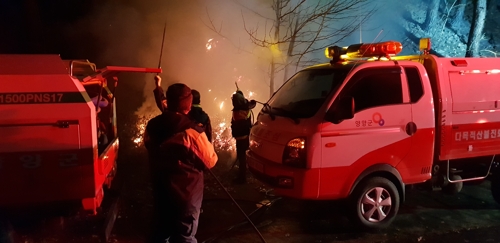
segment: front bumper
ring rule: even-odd
[[[248,150],[246,154],[247,156],[247,162],[249,169],[256,179],[274,188],[277,195],[302,199],[318,199],[319,183],[319,169],[307,169],[295,168],[276,163],[265,159]]]

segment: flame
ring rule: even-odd
[[[138,147],[142,146],[144,141],[143,138],[144,133],[146,128],[147,122],[153,117],[152,115],[148,117],[144,116],[137,119],[137,122],[135,126],[136,128],[135,135],[135,139],[134,137],[133,141],[136,147]]]
[[[224,101],[222,101],[219,106],[219,109],[222,110],[224,105]]]
[[[214,118],[213,129],[212,133],[213,140],[212,142],[216,151],[233,152],[235,151],[235,141],[233,137],[232,137],[230,125],[226,122],[226,118],[222,117],[218,113]],[[144,146],[143,145],[144,142],[143,137],[147,122],[153,117],[139,117],[135,126],[135,135],[132,141],[133,141],[136,147]]]
[[[217,125],[213,127],[213,142],[214,148],[218,151],[233,152],[235,149],[235,141],[231,134],[231,129],[227,123],[225,118],[221,118],[217,116],[215,119]]]

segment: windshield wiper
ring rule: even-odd
[[[272,114],[271,110],[273,109],[267,102],[265,103],[257,102],[263,105],[266,110],[262,109],[262,112],[268,114],[274,122],[275,119],[275,115],[273,114]]]

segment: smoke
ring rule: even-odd
[[[235,81],[246,95],[263,102],[269,98],[269,65],[270,51],[256,46],[250,42],[248,34],[243,27],[256,28],[263,32],[270,31],[275,17],[272,7],[273,0],[257,0],[253,1],[233,0],[193,0],[189,1],[177,0],[153,0],[145,1],[135,0],[115,1],[75,0],[70,3],[61,3],[51,0],[40,2],[31,0],[24,4],[11,2],[2,4],[2,30],[6,30],[11,41],[2,41],[4,52],[56,53],[67,59],[89,59],[100,67],[111,65],[158,67],[163,28],[166,22],[166,35],[161,64],[163,83],[165,90],[171,83],[182,82],[200,91],[202,98],[202,106],[211,116],[228,116],[223,111],[230,110],[230,96],[235,90]],[[121,74],[118,93],[130,99],[118,101],[127,108],[132,107],[136,115],[146,115],[158,112],[152,97],[152,91],[154,87],[153,74]],[[385,0],[372,3],[379,9],[370,20],[362,25],[362,32],[354,34],[339,45],[358,43],[361,35],[364,43],[374,40],[398,39],[393,37],[392,17],[398,14],[386,6],[396,6],[397,0]],[[12,19],[20,23],[18,28],[7,26]],[[10,13],[23,7],[27,9],[21,14]],[[220,35],[208,29],[212,25],[220,31]],[[318,52],[318,60],[323,60],[323,52]],[[276,78],[277,88],[281,84],[282,78]],[[375,39],[381,29],[385,29],[382,34]],[[17,48],[17,52],[8,49],[13,47]],[[210,41],[211,49],[206,48]]]
[[[114,65],[152,67],[158,67],[164,26],[166,30],[161,62],[163,85],[164,90],[171,84],[181,82],[201,92],[201,104],[205,111],[215,120],[229,124],[231,105],[230,95],[236,90],[235,81],[248,98],[264,102],[269,98],[269,59],[271,54],[268,49],[258,47],[252,44],[244,27],[268,30],[272,27],[274,15],[272,0],[249,1],[221,0],[166,1],[156,0],[146,1],[131,0],[127,1],[110,1],[94,5],[93,11],[84,18],[65,26],[67,34],[70,43],[74,43],[74,56],[89,59],[89,52],[97,56],[92,60],[100,67],[104,65]],[[150,117],[160,113],[155,103],[152,91],[154,87],[153,74],[121,74],[118,92],[119,97],[118,101],[119,113],[136,115],[140,117]],[[363,26],[363,41],[374,39],[381,25],[387,24],[387,18],[382,19],[375,16]],[[358,43],[359,37],[353,34],[352,38],[346,39],[345,45]],[[281,84],[282,78],[276,78],[277,86]],[[217,29],[219,33],[215,33],[210,26]],[[383,12],[385,16],[390,16],[387,12]],[[84,48],[77,48],[79,44]]]
[[[271,28],[274,15],[271,0],[248,1],[225,0],[163,1],[158,0],[144,1],[111,1],[95,6],[92,14],[68,27],[69,36],[77,43],[86,40],[94,43],[99,62],[106,65],[123,65],[151,67],[158,67],[162,40],[163,26],[167,27],[161,63],[163,84],[164,89],[176,82],[181,82],[201,92],[202,106],[211,116],[227,117],[231,108],[230,97],[235,90],[235,81],[244,92],[246,96],[264,102],[269,98],[269,64],[270,52],[251,43],[244,27],[265,30]],[[137,107],[135,112],[139,117],[159,113],[152,94],[154,87],[153,74],[127,75],[120,75],[121,84],[126,82],[124,90],[120,90],[123,96],[133,97],[140,96],[141,100],[140,104],[130,104]],[[343,45],[358,43],[362,34],[364,43],[375,40],[379,30],[383,28],[385,32],[377,38],[386,40],[391,28],[387,26],[389,17],[379,18],[392,15],[385,10],[374,13],[374,17],[362,26],[362,32],[353,34],[352,38],[348,38]],[[84,57],[88,49],[82,49],[78,55]],[[219,32],[218,34],[208,28],[213,25]],[[283,79],[278,78],[276,81],[278,86]],[[143,92],[139,96],[138,89]]]
[[[95,62],[99,68],[108,65],[125,66],[158,67],[161,52],[162,86],[165,90],[170,85],[179,81],[201,92],[201,105],[212,119],[215,130],[219,129],[221,134],[228,135],[224,128],[229,127],[232,107],[230,97],[236,89],[235,81],[248,98],[266,102],[269,96],[268,75],[267,71],[269,63],[250,42],[247,33],[243,30],[242,15],[249,22],[254,23],[258,21],[255,15],[246,10],[242,10],[242,6],[229,0],[163,1],[158,0],[144,1],[110,1],[94,7],[93,11],[84,18],[65,26],[69,42],[74,43],[76,51],[74,55]],[[160,113],[153,98],[154,74],[120,74],[117,92],[118,115],[122,117],[138,116],[136,130],[143,130],[145,121]],[[250,7],[258,12],[273,11],[265,1],[255,1]],[[219,34],[207,28],[212,24],[222,28]],[[161,49],[164,26],[166,28],[163,51]],[[89,49],[97,55],[90,60]],[[79,44],[86,48],[76,48]]]
[[[163,28],[166,22],[166,33],[161,65],[163,71],[161,75],[164,90],[171,84],[178,82],[184,83],[201,92],[201,104],[210,116],[220,120],[230,119],[231,102],[230,97],[236,89],[235,83],[236,81],[247,97],[260,100],[265,102],[268,98],[267,69],[268,62],[259,58],[255,53],[246,33],[242,27],[242,16],[241,7],[229,1],[210,1],[169,1],[152,12],[143,20],[143,26],[145,26],[143,39],[148,40],[149,45],[143,45],[138,56],[143,64],[156,66],[159,60]],[[152,93],[154,86],[153,77],[145,75],[143,83],[144,101],[135,113],[140,116],[146,116],[158,112]],[[216,33],[208,28],[212,23],[222,28],[220,34]],[[253,21],[250,16],[246,21]]]
[[[163,85],[164,90],[171,84],[181,82],[200,91],[202,98],[202,106],[212,116],[226,116],[231,108],[229,98],[236,89],[235,82],[237,82],[246,95],[266,101],[268,97],[267,70],[268,63],[254,55],[255,51],[242,27],[242,7],[230,1],[201,1],[158,1],[110,2],[98,7],[90,16],[67,28],[73,39],[87,39],[96,43],[100,50],[98,60],[105,65],[124,65],[150,67],[158,67],[164,26],[167,26],[161,62]],[[139,75],[120,75],[121,83],[127,82],[126,86],[128,91],[123,96],[134,97],[136,89],[142,91],[141,97],[143,100],[135,113],[139,116],[147,116],[158,113],[152,94],[154,87],[153,74]],[[214,24],[222,27],[221,33],[226,34],[227,39],[206,27],[211,24],[208,16],[213,19]],[[254,22],[251,17],[247,17],[247,21]],[[89,29],[89,32],[82,32],[81,29]],[[262,9],[271,9],[269,5]],[[135,80],[129,82],[130,76]],[[206,48],[209,43],[211,48]]]

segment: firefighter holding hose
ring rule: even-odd
[[[236,84],[237,90],[232,96],[232,103],[233,107],[232,112],[231,126],[232,134],[236,141],[236,149],[237,159],[239,163],[239,167],[237,177],[233,181],[233,183],[238,184],[246,184],[246,151],[249,147],[249,138],[250,130],[252,126],[251,115],[251,109],[255,108],[256,104],[256,100],[248,100],[244,97],[243,93]]]

